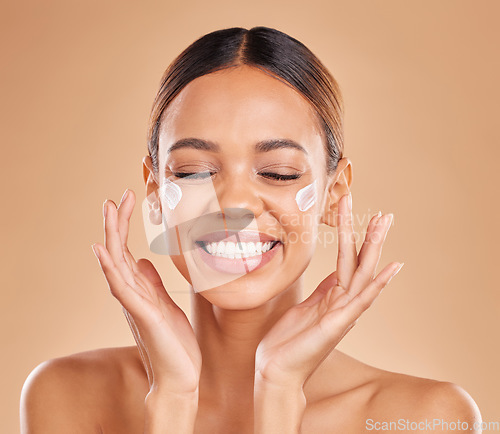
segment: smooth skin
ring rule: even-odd
[[[104,203],[105,242],[92,245],[113,296],[120,302],[138,346],[101,349],[45,361],[32,372],[24,385],[21,400],[21,433],[362,433],[369,422],[438,420],[474,423],[482,419],[472,398],[458,385],[385,371],[361,363],[335,348],[402,266],[392,261],[375,274],[384,242],[394,216],[377,214],[370,220],[363,245],[358,253],[352,226],[351,162],[343,157],[334,174],[326,174],[326,155],[316,119],[306,100],[292,88],[256,68],[240,67],[198,78],[189,84],[173,102],[160,141],[161,167],[195,171],[214,170],[220,207],[252,209],[260,228],[279,235],[284,247],[266,266],[223,286],[240,290],[229,292],[216,288],[197,293],[191,289],[191,322],[168,294],[156,269],[148,259],[135,260],[127,246],[129,222],[137,200],[133,191],[127,189],[118,207],[111,199]],[[312,257],[313,245],[289,242],[292,231],[304,234],[315,233],[317,221],[338,228],[339,249],[336,268],[304,301],[302,274]],[[323,193],[310,213],[318,218],[298,226],[284,218],[293,206],[284,199],[278,207],[267,193],[274,190],[281,197],[310,182],[314,174]],[[289,137],[304,145],[307,153],[278,148],[264,155],[255,152],[254,143],[268,137]],[[219,150],[180,149],[168,155],[165,151],[177,138],[200,137],[219,143]],[[276,183],[261,175],[272,166],[278,173],[299,172],[303,175],[294,182]],[[152,168],[150,157],[144,158],[144,176],[147,194],[157,189],[160,181]],[[181,257],[171,257],[180,272],[187,276]],[[424,432],[449,432],[440,428],[428,429]]]

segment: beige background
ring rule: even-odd
[[[500,325],[498,271],[498,196],[500,69],[499,1],[425,0],[265,2],[201,1],[164,2],[108,1],[67,2],[61,1],[2,4],[0,39],[2,45],[1,90],[2,283],[0,320],[2,337],[0,415],[3,433],[18,432],[18,405],[21,387],[28,373],[43,360],[95,348],[128,345],[135,343],[117,301],[111,297],[90,245],[103,239],[101,206],[106,197],[118,201],[127,186],[143,197],[141,160],[146,152],[145,136],[149,111],[163,70],[180,51],[201,35],[223,27],[264,25],[281,29],[305,43],[326,64],[341,85],[346,105],[346,154],[354,166],[353,205],[361,234],[369,216],[379,210],[395,214],[379,268],[392,260],[404,260],[404,268],[339,347],[365,362],[386,369],[459,383],[475,398],[486,421],[500,421],[498,329]],[[129,244],[136,257],[149,257],[156,265],[176,300],[187,308],[186,286],[167,258],[149,253],[146,245],[139,208],[135,208]],[[335,244],[319,249],[307,274],[310,291],[333,268],[335,260]]]

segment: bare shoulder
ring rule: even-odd
[[[34,368],[25,381],[21,394],[20,412],[22,433],[84,433],[102,433],[102,425],[108,423],[110,408],[119,413],[123,410],[128,410],[134,399],[139,399],[141,392],[141,366],[136,347],[105,348],[78,353],[45,361]],[[129,392],[136,389],[134,394]]]
[[[472,397],[461,387],[453,383],[424,378],[383,370],[363,363],[336,350],[334,355],[322,366],[314,385],[310,386],[310,394],[315,397],[309,409],[308,421],[314,429],[304,431],[309,433],[321,428],[325,432],[356,432],[390,430],[400,430],[404,429],[429,433],[436,432],[454,432],[459,429],[450,424],[459,420],[467,425],[467,431],[474,433],[482,431],[473,429],[474,424],[482,422],[480,412]],[[413,430],[409,424],[427,420],[435,424],[439,421],[440,425],[413,425]],[[392,422],[391,427],[385,422]],[[320,427],[317,421],[322,421]],[[443,423],[448,422],[448,427]]]
[[[479,426],[481,422],[481,415],[477,405],[469,394],[460,386],[452,382],[440,381],[392,372],[382,371],[378,375],[372,386],[373,392],[368,408],[368,417],[374,421],[398,421],[406,426],[417,426],[419,430],[427,432],[452,432],[461,429],[455,425],[459,421],[463,424],[461,428],[471,432],[482,432],[473,429],[474,425]],[[429,423],[417,425],[420,421],[426,421]]]

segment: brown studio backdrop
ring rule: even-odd
[[[318,55],[339,81],[346,104],[346,154],[354,164],[353,203],[358,233],[363,234],[368,217],[379,210],[394,213],[394,225],[389,233],[379,267],[393,260],[405,261],[404,268],[338,348],[363,361],[385,369],[459,383],[476,399],[485,421],[500,420],[498,364],[499,295],[497,279],[498,164],[499,60],[498,1],[370,1],[290,2],[234,4],[230,2],[112,2],[4,4],[1,29],[2,215],[2,390],[0,404],[4,432],[17,433],[20,389],[28,373],[43,360],[91,349],[135,344],[117,301],[111,297],[90,246],[103,238],[101,204],[107,197],[118,202],[125,187],[133,188],[139,199],[132,222],[129,246],[136,257],[151,258],[177,302],[188,310],[187,286],[166,257],[151,254],[146,245],[139,206],[144,196],[141,161],[146,152],[146,128],[150,107],[164,68],[184,48],[204,33],[225,27],[263,25],[278,28],[301,40]],[[310,291],[335,267],[336,244],[319,248],[306,275]]]

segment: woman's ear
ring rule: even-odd
[[[157,225],[162,224],[162,214],[161,203],[159,193],[159,185],[154,172],[152,161],[150,156],[146,156],[143,160],[143,175],[144,181],[146,185],[146,196],[148,204],[149,214],[149,218],[152,224]]]
[[[350,187],[352,183],[352,162],[347,158],[342,158],[338,163],[337,167],[334,173],[327,178],[326,196],[324,201],[323,214],[320,222],[332,227],[337,226],[338,202],[342,196],[350,192]]]
[[[151,174],[155,180],[155,177],[152,161],[151,157],[148,155],[143,158],[143,178],[146,185]]]

